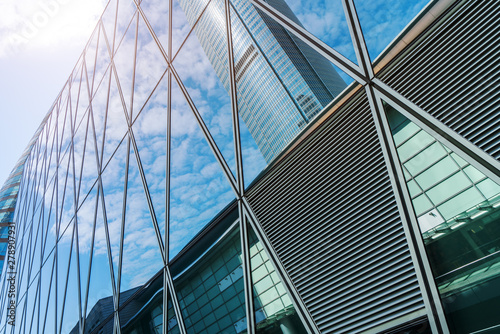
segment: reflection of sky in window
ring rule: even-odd
[[[161,268],[159,248],[134,151],[127,152],[126,119],[123,114],[122,97],[128,113],[133,106],[133,129],[152,202],[155,216],[164,239],[165,216],[166,122],[165,114],[167,98],[165,70],[167,65],[142,20],[139,21],[139,37],[133,105],[131,100],[133,64],[129,61],[133,56],[135,33],[135,20],[129,6],[118,15],[120,44],[116,42],[116,64],[117,78],[109,73],[107,48],[102,44],[104,34],[95,34],[89,45],[85,69],[81,71],[83,62],[79,62],[74,72],[71,89],[64,91],[71,96],[75,110],[75,166],[77,179],[83,164],[82,183],[76,182],[78,202],[81,207],[78,215],[81,268],[88,267],[97,190],[95,148],[101,153],[103,132],[106,128],[103,164],[103,186],[114,270],[117,271],[125,178],[125,164],[128,154],[130,159],[125,226],[124,259],[122,273],[122,291],[143,283]],[[172,96],[172,148],[170,257],[174,256],[235,196],[211,151],[178,87],[174,85]],[[193,34],[178,54],[174,65],[231,169],[235,170],[229,98]],[[425,1],[401,2],[395,1],[355,1],[371,57],[375,58],[424,5]],[[355,58],[340,1],[312,1],[290,0],[289,4],[304,26],[321,39],[351,59]],[[242,145],[246,185],[265,167],[263,160],[242,121]],[[106,234],[103,223],[101,197],[99,197],[97,222],[94,245],[94,259],[101,264],[97,268],[108,273]],[[66,191],[68,198],[62,217],[64,227],[70,224],[61,240],[61,249],[67,249],[72,241],[73,193],[71,160]],[[149,7],[145,7],[146,14],[166,51],[166,15],[159,15]],[[80,73],[86,79],[86,71],[90,89],[94,88],[93,111],[97,143],[93,139],[93,126],[86,127],[89,116],[85,109],[88,104],[87,83],[79,84]],[[185,19],[176,16],[174,38],[179,47],[190,28]],[[65,132],[59,143],[69,144],[67,139],[71,129],[67,123],[58,130],[60,135]],[[47,245],[54,244],[56,231],[52,220]],[[64,150],[61,168],[67,168],[70,151]],[[92,72],[97,51],[97,72],[92,86]],[[91,293],[89,306],[103,296]],[[86,285],[86,269],[82,271],[82,286]],[[98,289],[110,296],[109,286]],[[106,106],[108,106],[108,120],[104,122]],[[59,178],[63,180],[67,176],[59,170]],[[47,199],[53,194],[49,186]],[[109,102],[107,96],[108,86],[111,93]],[[120,82],[120,95],[116,79]],[[53,145],[50,139],[46,147]],[[56,169],[52,161],[51,170]]]

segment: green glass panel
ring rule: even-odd
[[[484,179],[484,174],[483,174],[473,167],[472,166],[468,166],[464,168],[464,171],[471,180],[471,181],[475,183],[483,179]]]
[[[475,188],[471,187],[471,188],[459,193],[455,196],[438,207],[438,209],[445,219],[450,219],[464,211],[464,208],[469,207],[470,203],[476,203],[480,202],[483,198],[479,192]]]
[[[397,149],[400,161],[409,174],[413,175],[413,179],[406,178],[409,191],[414,197],[418,188],[423,189],[424,193],[413,198],[412,203],[416,213],[429,260],[441,297],[451,333],[491,332],[500,327],[500,319],[497,314],[500,307],[500,223],[500,186],[488,178],[481,172],[464,156],[460,156],[423,130],[405,140],[407,133],[414,133],[415,125],[390,106],[386,105],[386,112]]]
[[[459,172],[450,176],[446,179],[438,183],[432,188],[427,191],[426,192],[432,202],[436,204],[441,202],[446,199],[452,195],[456,194],[471,186],[472,184],[465,174],[461,172]]]
[[[420,131],[399,147],[398,148],[398,153],[400,157],[400,160],[405,161],[411,157],[416,153],[420,152],[421,149],[433,143],[434,139],[424,131]]]
[[[450,172],[457,171],[458,167],[456,163],[449,157],[445,157],[445,158],[436,163],[435,165],[427,169],[415,178],[418,183],[422,189],[427,189],[432,186],[436,182],[444,179],[449,176]]]
[[[427,147],[404,164],[405,168],[413,175],[416,175],[426,169],[432,163],[436,162],[447,154],[446,151],[440,143],[434,142],[433,144]]]
[[[500,193],[500,186],[495,183],[489,179],[486,179],[477,184],[478,189],[483,193],[486,198],[489,198],[494,196]]]
[[[413,204],[417,215],[419,215],[425,212],[431,208],[432,206],[432,204],[427,197],[423,194],[413,199]]]
[[[410,138],[420,130],[415,124],[411,123],[410,123],[405,126],[403,126],[401,130],[397,132],[394,136],[394,140],[397,146],[398,145],[399,145]]]
[[[274,333],[273,330],[280,329],[277,333],[307,333],[302,324],[290,299],[278,275],[265,251],[251,229],[250,231],[250,247],[252,274],[252,279],[254,286],[254,299],[255,315],[257,326],[257,333]]]

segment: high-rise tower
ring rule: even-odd
[[[290,34],[277,23],[258,10],[247,0],[234,0],[232,4],[232,34],[234,50],[234,58],[240,115],[246,125],[267,162],[271,162],[310,120],[344,89],[345,84],[331,64],[304,43]],[[226,35],[224,21],[224,6],[222,1],[212,1],[197,24],[194,30],[199,41],[223,85],[228,92],[230,87],[227,57]],[[180,4],[186,14],[188,22],[193,26],[197,20],[196,13],[200,12],[204,2],[200,0],[179,0]],[[294,22],[300,25],[299,21],[284,0],[271,0],[267,1]]]

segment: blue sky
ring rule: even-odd
[[[97,0],[87,12],[88,18],[79,20],[78,13],[83,13],[83,0],[41,0],[25,6],[10,0],[1,5],[0,13],[9,13],[11,18],[0,24],[0,75],[0,99],[2,103],[0,130],[0,162],[0,183],[6,178],[67,79],[91,33],[104,4]],[[173,95],[172,170],[171,217],[172,249],[177,252],[221,209],[235,196],[204,139],[178,87],[174,87]],[[193,34],[173,63],[229,165],[234,171],[234,161],[229,98]],[[131,158],[125,239],[126,241],[123,289],[145,282],[160,266],[155,233],[152,229],[134,154]],[[166,83],[162,80],[133,127],[160,229],[164,225],[165,115]],[[381,1],[357,0],[356,5],[371,57],[373,60],[425,5],[427,1]],[[289,0],[290,6],[308,30],[355,62],[348,30],[340,0],[317,1]],[[112,252],[117,255],[123,193],[124,162],[126,157],[125,141],[119,146],[113,159],[103,175]],[[138,56],[137,82],[141,83],[135,94],[134,109],[135,116],[167,66],[144,25],[140,25],[139,32],[141,38]],[[111,154],[125,134],[126,128],[118,94],[113,83],[111,91],[111,111],[108,124],[105,158]],[[242,136],[247,185],[265,165],[244,126]],[[133,35],[127,32],[115,58],[119,79],[123,88],[131,84],[130,52],[133,45]],[[82,218],[79,223],[82,256],[88,254],[92,223],[92,207],[89,200],[82,208]],[[160,40],[165,43],[166,15],[160,15],[159,6],[151,5],[145,0],[144,10]],[[96,262],[106,268],[106,246],[103,226],[99,226],[96,232]],[[174,27],[179,29],[173,34],[177,41],[181,41],[190,29],[179,12],[175,17]],[[94,108],[105,103],[105,79],[96,96]],[[87,182],[95,174],[90,164],[83,174],[85,193],[91,188]],[[31,23],[40,26],[27,38],[18,38]],[[92,295],[93,299],[110,295],[109,286],[101,289],[102,294]],[[68,247],[72,237],[69,232],[65,236],[62,245]],[[103,119],[96,116],[96,127],[103,127]],[[84,133],[77,131],[76,138],[83,138]],[[71,24],[82,21],[78,29]],[[122,25],[121,34],[126,32]]]

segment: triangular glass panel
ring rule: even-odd
[[[114,310],[114,306],[112,282],[110,271],[110,264],[108,258],[108,251],[106,239],[105,224],[102,208],[102,198],[99,194],[99,201],[97,209],[97,219],[95,227],[95,238],[90,260],[92,261],[90,272],[89,281],[87,280],[87,276],[82,275],[82,282],[87,283],[88,290],[85,289],[87,298],[82,300],[84,305],[82,313],[85,318],[85,329],[90,331],[99,327],[101,320],[106,318],[111,315]],[[88,266],[87,257],[82,256],[81,268]],[[85,238],[91,239],[92,233],[92,229]],[[81,227],[88,227],[88,223],[82,222]],[[80,235],[84,234],[83,229],[80,229]],[[85,269],[81,274],[88,274]],[[87,218],[93,219],[93,214]],[[102,309],[103,313],[99,314]]]
[[[116,53],[114,57],[114,62],[119,85],[121,89],[126,106],[127,112],[130,112],[132,100],[131,101],[133,88],[132,83],[134,82],[135,68],[135,45],[136,29],[138,22],[138,12],[133,17],[128,28],[124,34],[120,44],[117,47]]]
[[[304,2],[298,1],[273,0],[265,2],[284,16],[305,29],[317,38],[354,63],[358,64],[341,0],[326,1],[316,0]],[[274,48],[280,46],[278,52],[283,53],[294,62],[298,59],[305,57],[323,81],[329,82],[327,74],[331,71],[324,72],[328,65],[321,56],[304,42],[271,18],[245,1],[235,0],[233,6],[249,28],[252,34],[257,37],[259,45],[265,45],[259,39],[266,37],[272,39],[274,43],[268,43],[269,47]],[[261,36],[256,32],[260,30],[265,31]],[[305,65],[294,64],[300,69]],[[351,82],[346,78],[339,72],[344,80]],[[332,82],[337,85],[336,78]],[[269,52],[264,49],[265,54]]]
[[[251,261],[254,303],[257,333],[267,333],[269,328],[275,328],[279,327],[284,333],[293,329],[294,333],[307,333],[287,292],[274,267],[262,245],[256,236],[252,228],[248,224],[250,255]]]
[[[182,0],[173,0],[173,20],[172,24],[173,28],[172,35],[172,59],[178,53],[190,32],[203,12],[209,2],[208,0],[201,0],[193,2]]]
[[[149,23],[153,29],[161,45],[165,51],[167,51],[168,43],[169,9],[169,1],[157,0],[151,1],[144,1],[140,2],[140,6],[146,17]]]
[[[124,239],[124,245],[122,257],[121,280],[120,287],[121,293],[144,284],[156,273],[164,267],[160,244],[163,245],[164,241],[159,242],[154,223],[146,195],[141,175],[138,166],[136,153],[131,146],[129,160],[129,164],[127,188],[127,198],[125,214]],[[125,302],[126,298],[120,298],[120,303]],[[155,217],[158,217],[158,212],[154,211]],[[139,151],[140,158],[142,159],[141,151]]]
[[[91,103],[92,110],[89,128],[89,135],[96,138],[97,146],[97,150],[99,158],[99,163],[102,169],[102,158],[103,146],[105,143],[105,131],[108,120],[108,116],[110,112],[109,107],[109,102],[110,84],[112,81],[112,75],[111,71],[106,71],[105,77],[95,93]]]
[[[62,160],[66,155],[69,155],[71,139],[72,136],[71,121],[72,123],[70,111],[71,105],[70,100],[70,94],[68,91],[67,100],[62,111],[62,115],[60,116],[59,129],[59,137],[60,135],[59,143],[60,155]]]
[[[94,229],[94,220],[97,216],[97,210],[96,205],[100,205],[97,200],[97,187],[94,187],[87,197],[81,198],[82,202],[77,214],[78,235],[78,239],[80,267],[80,279],[82,287],[81,293],[82,307],[84,307],[85,295],[87,291],[87,283],[89,280],[89,271],[90,255],[93,250],[93,237],[95,240]],[[97,226],[97,219],[95,223]]]
[[[107,3],[106,7],[103,12],[101,17],[102,25],[101,29],[103,30],[106,36],[107,40],[110,49],[113,50],[115,30],[115,24],[117,12],[117,2],[120,0],[112,0]]]
[[[26,294],[23,298],[27,300],[21,300],[21,302],[25,302],[26,311],[25,313],[26,321],[23,321],[20,327],[20,332],[26,332],[31,333],[36,332],[36,329],[39,322],[39,315],[37,311],[39,302],[39,295],[38,274],[32,284],[28,289]],[[22,314],[23,310],[19,308],[17,310],[18,314]],[[38,266],[37,270],[41,269]]]
[[[192,111],[185,100],[177,84],[173,82],[172,87],[172,137],[170,207],[170,256],[174,256],[212,220],[235,197],[228,180],[198,125]]]
[[[40,275],[40,316],[37,329],[37,332],[45,331],[54,333],[56,332],[55,313],[56,308],[55,289],[55,280],[56,275],[55,258],[54,252],[51,252],[42,268]]]
[[[115,49],[115,57],[116,55],[116,51],[120,46],[123,42],[125,37],[131,29],[135,35],[136,18],[137,10],[135,5],[132,0],[118,0],[118,10],[116,26]],[[130,57],[133,54],[129,54]],[[116,58],[113,59],[116,61]]]
[[[54,187],[54,184],[51,184],[49,189],[45,193],[45,207],[42,213],[42,217],[44,221],[43,226],[44,230],[43,245],[43,249],[44,261],[52,252],[55,246],[56,240],[57,231],[56,220],[56,213],[58,209],[56,203],[56,199]]]
[[[220,0],[212,0],[182,48],[174,59],[173,64],[187,91],[201,115],[207,127],[235,177],[236,177],[236,163],[234,155],[234,149],[231,101],[229,95],[230,83],[228,78],[229,66],[227,52],[225,26],[219,26],[213,18],[221,9],[217,7],[223,6]],[[214,31],[218,37],[219,46],[215,53],[211,44],[213,40],[204,37]]]
[[[112,158],[106,166],[101,176],[107,216],[107,221],[109,232],[114,272],[117,288],[118,286],[118,268],[120,252],[120,240],[122,225],[122,221],[124,198],[125,177],[127,168],[126,161],[128,153],[126,139],[116,149]]]
[[[109,70],[110,64],[110,56],[107,43],[102,28],[99,31],[99,36],[98,45],[96,53],[96,60],[94,68],[94,73],[92,79],[89,76],[89,86],[92,92],[91,96],[93,97],[100,88],[103,81],[107,85],[108,76],[104,74]],[[111,48],[111,44],[109,47]]]
[[[242,157],[245,188],[248,188],[249,186],[264,169],[267,165],[265,159],[243,120],[239,114],[240,135],[241,145],[241,149]]]
[[[496,223],[500,217],[500,186],[487,177],[475,167],[470,159],[455,152],[405,117],[389,104],[385,104],[386,113],[397,150],[399,160],[405,173],[406,182],[432,268],[452,332],[461,333],[469,332],[500,325],[498,320],[491,321],[491,316],[480,314],[491,305],[500,306],[500,297],[492,296],[486,301],[471,296],[487,295],[500,289],[500,270],[500,229]],[[464,302],[468,305],[467,312],[460,307]],[[463,329],[465,323],[475,325],[468,325]]]
[[[133,101],[134,99],[132,115],[134,119],[140,112],[157,85],[165,74],[167,67],[166,61],[160,49],[152,37],[148,28],[142,17],[139,18],[137,54],[136,63],[134,92]]]
[[[78,198],[80,206],[84,200],[91,188],[94,187],[97,181],[97,175],[98,171],[96,159],[95,142],[90,118],[91,114],[90,113],[84,118],[85,123],[89,122],[89,124],[83,124],[77,131],[77,135],[75,136],[75,167],[77,175]],[[76,139],[77,138],[81,138],[81,140]]]
[[[85,84],[81,90],[81,94],[85,93],[86,95],[89,90],[92,96],[92,90],[94,79],[94,72],[96,65],[97,50],[100,42],[106,43],[100,39],[100,24],[98,24],[94,30],[86,48],[83,55],[84,61],[83,71],[82,78],[84,80],[81,85]],[[88,90],[87,87],[87,80],[88,82]]]
[[[59,202],[58,207],[59,210],[58,215],[60,230],[64,231],[70,222],[74,214],[74,210],[73,206],[74,200],[74,183],[72,171],[72,155],[69,151],[67,154],[63,155],[58,171],[58,198]]]
[[[238,101],[239,113],[241,117],[267,163],[273,161],[316,116],[322,112],[346,86],[335,70],[324,58],[309,56],[298,48],[291,51],[297,55],[288,54],[286,48],[294,43],[287,34],[287,44],[280,43],[278,39],[286,37],[282,34],[277,37],[272,35],[268,28],[264,29],[267,33],[270,42],[259,41],[263,38],[260,34],[252,35],[252,30],[247,22],[241,20],[237,11],[231,9],[231,21],[233,41],[235,72],[235,77],[238,93]],[[254,19],[259,18],[259,25],[266,26],[256,10],[251,7],[254,14]],[[318,61],[318,68],[314,68],[314,59]],[[218,10],[223,11],[222,5]],[[212,64],[216,69],[218,65]]]
[[[237,219],[237,206],[232,206],[232,214],[218,224],[218,229],[208,229],[203,242],[197,247],[187,247],[177,259],[173,260],[171,265],[174,284],[187,332],[201,332],[206,331],[210,333],[238,333],[246,331],[245,301],[240,234]]]
[[[73,222],[63,236],[58,245],[58,307],[58,324],[63,333],[69,333],[78,323],[80,317],[79,313],[81,310],[79,296],[79,291],[78,263],[77,258],[78,252],[76,236],[76,224]]]
[[[71,90],[72,98],[72,105],[73,109],[71,110],[73,126],[73,130],[76,134],[77,129],[82,126],[82,123],[86,124],[84,120],[88,110],[89,104],[87,84],[85,73],[82,70],[81,75],[81,79],[75,79],[72,86]]]
[[[120,91],[116,83],[114,73],[113,75],[109,91],[109,96],[107,108],[107,115],[103,154],[102,161],[102,167],[103,169],[117,148],[124,139],[128,129],[127,120],[125,116],[125,112],[121,97]]]
[[[430,1],[425,0],[418,0],[406,1],[390,0],[375,4],[374,2],[366,1],[356,1],[356,9],[370,57],[372,61],[378,57],[400,33],[417,15]]]
[[[135,119],[132,129],[141,160],[142,166],[158,223],[163,241],[165,230],[166,181],[167,139],[166,129],[167,119],[167,77],[165,76],[159,83],[153,92],[140,113]],[[135,157],[131,156],[135,160]]]

